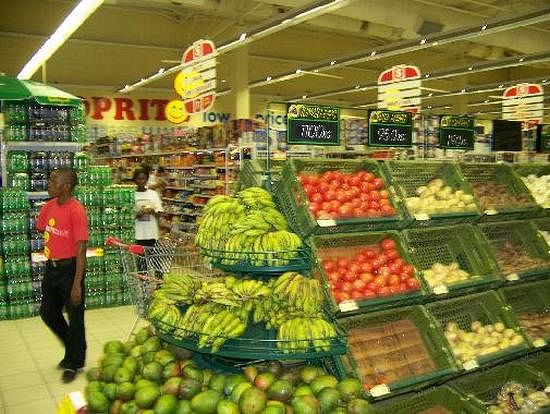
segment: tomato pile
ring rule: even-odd
[[[396,247],[396,242],[390,238],[385,238],[376,246],[370,246],[363,249],[350,259],[345,258],[325,259],[322,263],[326,275],[327,275],[332,295],[337,303],[351,299],[357,300],[396,295],[419,289],[421,285],[414,275],[414,267],[401,258]]]
[[[316,219],[330,219],[363,217],[381,217],[394,216],[396,211],[391,202],[383,180],[371,172],[367,171],[357,171],[353,173],[345,173],[341,171],[335,170],[325,172],[321,174],[312,174],[300,173],[298,177],[309,200],[308,208]]]

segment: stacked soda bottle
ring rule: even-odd
[[[0,289],[0,318],[9,318],[16,319],[35,315],[37,309],[35,296],[33,290],[29,252],[30,247],[28,235],[29,231],[29,203],[25,192],[21,190],[5,189],[0,192],[2,216],[1,225],[1,231],[2,237],[1,248],[3,260],[2,277],[2,289]]]
[[[44,200],[30,200],[29,223],[29,247],[31,254],[31,264],[30,262],[33,294],[35,305],[35,312],[37,313],[40,306],[42,296],[41,291],[41,284],[44,277],[46,264],[42,259],[35,260],[33,255],[43,253],[44,247],[44,239],[43,235],[36,227],[36,221],[40,210],[45,203]]]

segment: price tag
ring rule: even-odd
[[[415,220],[421,221],[425,221],[430,219],[429,215],[425,213],[418,213],[414,215]]]
[[[434,288],[433,289],[434,294],[438,295],[447,294],[449,291],[447,287],[448,286],[438,286]]]
[[[508,281],[515,281],[519,280],[519,275],[516,273],[512,273],[508,275],[507,274],[506,279]]]
[[[317,219],[317,224],[321,227],[331,227],[336,226],[336,221],[331,219],[319,219],[318,221]]]
[[[356,301],[352,300],[348,300],[344,301],[339,304],[339,308],[341,312],[348,312],[353,311],[359,309],[358,305],[357,305]]]
[[[491,209],[487,209],[489,210],[485,210],[484,213],[486,215],[496,215],[498,214],[497,210]]]
[[[390,391],[389,387],[385,384],[380,384],[373,387],[369,390],[370,394],[374,397],[379,397],[390,393]]]
[[[544,339],[540,338],[533,341],[533,346],[538,348],[540,347],[544,347],[546,345],[546,341]]]
[[[469,371],[474,369],[479,368],[479,364],[478,364],[477,360],[473,359],[463,363],[463,365],[464,369]]]

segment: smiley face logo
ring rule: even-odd
[[[55,227],[56,222],[54,218],[53,217],[48,220],[48,225],[51,227]]]
[[[188,72],[186,71],[182,71],[175,77],[174,82],[174,88],[177,93],[184,99],[192,99],[199,95],[199,89],[204,83],[201,76],[199,72],[193,71]]]
[[[165,115],[167,120],[175,124],[179,124],[185,122],[189,119],[189,115],[186,111],[182,100],[172,100],[166,105],[165,110]]]

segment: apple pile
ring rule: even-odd
[[[330,288],[332,295],[337,303],[352,299],[359,300],[390,296],[420,289],[420,282],[414,277],[414,267],[403,259],[399,254],[395,241],[390,238],[384,238],[378,245],[365,247],[357,253],[350,259],[343,257],[324,259],[322,263]]]
[[[373,173],[368,171],[357,171],[349,174],[338,170],[332,170],[319,174],[300,173],[298,177],[309,200],[308,208],[313,216],[317,219],[366,218],[387,217],[396,215],[396,210],[389,199],[389,193],[385,188],[384,180]]]

